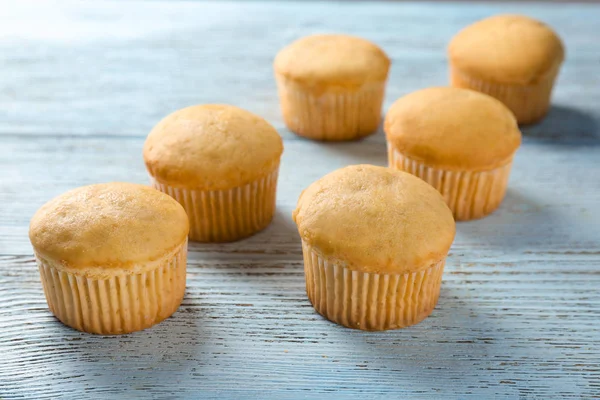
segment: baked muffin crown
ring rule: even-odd
[[[560,39],[554,31],[544,23],[528,17],[519,15],[497,15],[479,21],[466,27],[454,36],[448,47],[448,55],[452,64],[465,73],[473,77],[498,83],[526,85],[535,83],[553,73],[560,65],[564,59],[564,48]]]
[[[370,165],[354,165],[337,170],[312,183],[301,195],[293,215],[302,239],[326,258],[337,260],[350,269],[366,272],[402,274],[427,268],[446,257],[455,235],[455,223],[451,213],[440,194],[432,187],[420,179],[407,173]]]
[[[163,258],[165,254],[176,250],[186,239],[189,229],[188,218],[182,206],[169,196],[147,186],[128,183],[106,183],[81,187],[67,192],[49,201],[38,210],[31,220],[29,234],[32,245],[39,256],[58,262],[67,268],[76,268],[95,267],[109,269],[114,268],[129,269],[140,263],[150,262]]]
[[[146,166],[152,176],[159,181],[170,185],[201,190],[221,190],[244,185],[271,172],[278,165],[283,149],[283,143],[275,128],[262,118],[237,107],[226,105],[196,105],[179,110],[169,115],[159,122],[149,134],[145,143],[143,153]]]
[[[382,82],[386,80],[391,62],[383,50],[368,40],[353,36],[338,34],[320,34],[300,38],[280,51],[277,55],[274,62],[275,72],[296,83],[307,86],[324,87],[358,88],[369,82]]]
[[[472,90],[448,87],[436,87],[416,91],[401,98],[392,105],[385,118],[384,129],[389,142],[399,151],[409,157],[433,167],[450,170],[488,170],[504,165],[510,161],[521,142],[521,135],[515,117],[505,105],[490,96]]]

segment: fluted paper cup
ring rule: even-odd
[[[543,118],[549,110],[552,91],[558,72],[558,67],[547,76],[536,83],[531,85],[517,85],[499,84],[494,82],[490,82],[475,78],[455,68],[451,68],[451,86],[475,90],[489,95],[503,102],[514,114],[519,124],[527,124],[536,122]]]
[[[52,313],[64,324],[80,331],[98,334],[122,334],[146,329],[172,315],[178,308],[184,296],[186,283],[187,239],[182,245],[161,259],[137,265],[127,269],[107,268],[86,269],[85,273],[62,265],[60,261],[48,259],[36,253],[36,257],[47,302]]]
[[[305,89],[281,76],[277,76],[277,82],[282,111],[285,122],[289,129],[301,136],[316,140],[335,141],[353,140],[372,134],[377,130],[381,117],[381,110],[385,89],[385,82],[380,82],[367,84],[357,90],[340,89],[333,91],[313,91]]]
[[[512,158],[504,165],[494,169],[482,171],[457,171],[434,168],[404,155],[396,149],[388,141],[388,155],[389,167],[410,173],[426,181],[440,192],[454,215],[455,220],[469,220],[484,217],[498,208],[505,196],[512,164]]]
[[[247,237],[267,227],[273,218],[276,206],[276,193],[279,165],[272,172],[256,180],[245,185],[224,190],[197,190],[171,186],[152,178],[152,185],[157,189],[171,196],[183,206],[188,215],[190,222],[190,231],[189,236],[191,240],[201,242],[229,242]]]
[[[383,274],[362,272],[350,269],[339,262],[322,257],[316,250],[303,241],[303,252],[307,294],[316,311],[326,318],[346,327],[364,330],[377,331],[401,328],[416,324],[429,316],[437,304],[442,280],[445,258],[426,268],[415,272],[403,274]]]

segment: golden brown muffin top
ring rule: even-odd
[[[146,166],[151,175],[160,182],[175,186],[201,190],[222,190],[244,185],[269,173],[278,165],[283,149],[283,143],[275,128],[262,118],[242,109],[227,105],[196,105],[179,110],[167,116],[156,125],[147,137],[143,152]]]
[[[403,155],[433,167],[449,170],[490,170],[508,163],[521,143],[521,135],[515,117],[505,105],[492,97],[472,90],[447,87],[437,87],[417,91],[401,98],[392,105],[385,118],[384,127],[388,141]]]
[[[390,60],[381,48],[371,42],[364,39],[347,35],[335,34],[322,34],[308,36],[295,41],[280,51],[275,58],[274,65],[275,71],[298,84],[317,87],[339,87],[353,89],[357,89],[366,83],[375,82],[384,82],[387,77],[390,65]]]
[[[441,196],[434,188],[415,176],[400,171],[369,165],[355,165],[336,170],[311,184],[301,195],[293,215],[302,239],[323,256],[337,261],[351,269],[365,272],[402,274],[424,269],[446,257],[455,235],[455,223],[451,212]]]
[[[80,269],[93,268],[109,269],[114,268],[126,269],[135,268],[136,264],[154,261],[177,248],[185,241],[189,230],[188,218],[182,206],[172,198],[150,187],[132,183],[106,183],[81,187],[67,192],[51,200],[40,208],[33,217],[30,223],[29,237],[35,250],[40,256],[61,264],[66,268]]]
[[[448,52],[451,64],[467,74],[474,77],[498,83],[527,85],[534,84],[554,71],[562,62],[564,58],[564,49],[561,40],[552,29],[540,21],[522,15],[498,15],[477,22],[465,28],[455,35],[448,47]]]

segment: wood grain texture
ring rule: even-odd
[[[100,2],[47,4],[18,1],[3,3],[0,15],[0,363],[0,399],[161,398],[363,398],[600,398],[600,144],[599,5],[565,4],[508,4],[357,2],[314,3],[236,2]],[[386,164],[385,142],[382,132],[358,143],[322,144],[299,139],[284,128],[279,111],[270,61],[280,47],[303,34],[330,31],[351,32],[377,41],[394,59],[385,106],[401,95],[426,86],[447,84],[445,46],[452,34],[473,20],[499,12],[522,12],[553,24],[566,43],[568,60],[559,79],[550,115],[541,125],[525,128],[525,142],[517,154],[507,196],[499,210],[484,220],[461,223],[445,271],[439,305],[425,322],[408,329],[383,333],[355,332],[328,322],[315,313],[305,295],[300,239],[290,216],[300,191],[315,179],[336,168],[355,163]],[[277,127],[285,141],[274,224],[254,237],[231,244],[191,244],[186,297],[177,314],[150,330],[119,337],[90,336],[62,326],[48,311],[27,235],[28,220],[38,207],[57,194],[81,185],[116,180],[149,183],[140,154],[145,135],[161,117],[180,107],[203,102],[225,102],[243,107],[264,116]]]

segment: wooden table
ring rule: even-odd
[[[506,398],[599,397],[600,385],[600,5],[562,4],[432,4],[376,2],[297,3],[103,2],[44,4],[17,1],[1,5],[0,27],[0,398],[67,398],[321,398],[334,393],[335,397]],[[340,144],[315,143],[295,137],[282,125],[270,63],[278,49],[304,34],[327,31],[350,32],[376,41],[394,59],[385,106],[400,96],[422,87],[447,84],[446,43],[460,28],[484,16],[505,11],[529,14],[553,25],[566,42],[568,59],[560,76],[551,113],[542,124],[524,129],[524,144],[518,152],[507,196],[500,209],[484,220],[460,224],[447,266],[439,304],[432,316],[419,325],[399,331],[369,333],[344,329],[317,316],[305,294],[300,240],[290,215],[301,190],[323,174],[351,163],[386,164],[383,132],[359,142]],[[274,124],[286,141],[274,224],[251,239],[229,244],[190,244],[188,287],[182,306],[172,318],[147,331],[116,337],[99,337],[78,332],[61,325],[48,311],[27,235],[29,218],[42,203],[69,189],[86,184],[110,181],[148,182],[141,155],[142,144],[151,127],[165,114],[187,105],[211,102],[231,103],[263,116]]]

